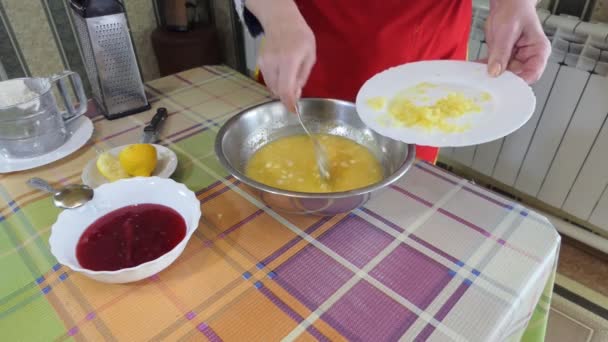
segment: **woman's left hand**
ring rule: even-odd
[[[551,46],[543,30],[536,11],[536,0],[511,0],[507,1],[491,0],[490,5],[490,13],[486,23],[485,31],[489,54],[488,59],[488,71],[490,75],[495,77],[501,74],[506,70],[510,70],[530,84],[538,80],[545,69],[551,50]]]

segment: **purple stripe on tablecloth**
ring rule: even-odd
[[[484,236],[488,238],[492,238],[492,234],[484,229],[458,216],[442,208],[440,208],[436,211],[474,230],[480,233]]]
[[[224,181],[229,181],[234,178],[232,175],[228,175],[221,180],[219,180],[200,190],[196,192],[197,197],[198,196],[201,195],[210,190],[221,184],[223,184]]]
[[[160,96],[166,98],[168,97],[165,93],[159,90],[147,83],[144,83],[144,87],[145,87],[151,90],[156,93]]]
[[[213,330],[210,326],[204,323],[200,323],[197,327],[198,330],[202,333],[212,342],[221,342],[222,340]]]
[[[166,139],[169,139],[174,137],[178,135],[186,132],[192,130],[201,126],[203,126],[203,123],[198,123],[186,128],[179,131],[173,133],[167,136],[166,135]]]
[[[74,327],[72,328],[68,331],[68,335],[71,336],[73,336],[77,334],[79,330],[78,327]]]
[[[448,299],[445,303],[440,309],[434,317],[438,322],[442,322],[443,319],[447,316],[450,311],[457,303],[462,297],[466,291],[471,285],[465,282],[464,281]],[[425,327],[415,339],[415,341],[426,341],[431,335],[435,328],[432,324],[427,324]]]
[[[174,74],[173,76],[178,79],[190,85],[194,85],[193,84],[190,80],[188,80],[180,75],[178,74]]]
[[[538,263],[542,261],[541,259],[524,250],[513,245],[508,242],[499,242],[500,238],[492,235],[491,233],[484,229],[454,214],[442,208],[440,208],[436,211],[478,232],[484,236],[494,241],[498,244],[505,247],[513,250],[525,256]],[[395,185],[392,185],[391,188],[430,207],[432,207],[431,203],[415,195],[410,192]]]
[[[201,133],[208,130],[210,128],[209,126],[205,126],[200,129],[190,133],[186,135],[181,137],[179,140],[184,140],[193,136],[199,133]]]
[[[95,119],[92,121],[99,119],[99,117],[104,118],[103,114],[99,107],[97,105],[96,101],[95,101],[91,99],[87,101],[87,109],[85,113],[85,116],[89,117],[91,119]]]
[[[439,173],[432,170],[430,170],[422,166],[422,165],[418,163],[414,165],[416,166],[415,167],[427,173],[432,175],[449,183],[454,185],[458,184],[458,182],[451,179],[446,176],[442,175]]]
[[[405,229],[395,224],[376,213],[369,209],[362,206],[361,210],[371,216],[382,222],[391,228],[399,232],[403,232],[406,230]]]
[[[468,187],[464,187],[464,190],[477,196],[491,203],[495,204],[508,210],[513,210],[514,206],[510,204],[504,203],[488,196],[480,192]]]
[[[263,260],[262,259],[261,264],[267,265],[291,248],[300,241],[303,239],[299,236],[297,236],[284,245],[279,249]],[[330,217],[323,217],[318,221],[305,230],[305,233],[309,235],[311,234],[326,223],[332,218]],[[345,218],[341,219],[344,220]]]
[[[463,190],[473,194],[487,201],[502,207],[509,210],[513,210],[514,209],[513,205],[508,204],[500,201],[482,193],[476,190],[466,186],[463,186]],[[419,164],[415,164],[417,168],[440,179],[444,180],[449,183],[455,185],[457,184],[457,182],[435,171],[426,168]]]
[[[415,235],[416,234],[410,234],[409,237],[414,241],[422,245],[428,249],[440,255],[450,261],[459,266],[462,266],[463,264],[460,260],[456,258],[444,251],[436,247]]]
[[[258,290],[268,299],[297,323],[300,323],[305,319],[297,313],[284,302],[273,293],[266,287],[262,287]],[[319,341],[331,341],[326,337],[316,328],[311,324],[306,330]]]
[[[99,140],[100,141],[105,141],[122,134],[132,131],[141,127],[142,126],[138,125],[118,132],[105,137]]]
[[[221,233],[220,235],[225,236],[236,230],[254,219],[264,213],[264,210],[260,209],[255,212]]]
[[[218,72],[213,68],[205,66],[200,67],[202,68],[202,69],[219,76],[223,75],[223,74]]]
[[[504,208],[508,210],[513,210],[515,206],[511,203],[505,203],[497,199],[491,197],[483,193],[472,188],[467,186],[463,186],[463,190],[473,194],[480,198]],[[524,216],[528,216],[536,222],[546,227],[551,228],[555,228],[541,216],[534,212],[529,212],[525,210],[520,211],[520,215]],[[443,179],[451,183],[455,184],[445,176],[442,175],[437,172],[430,170],[425,167],[421,166],[420,164],[416,164],[416,167],[438,178]]]
[[[156,97],[156,95],[152,94],[149,92],[145,90],[144,91],[145,95],[148,100],[149,103],[154,102],[152,101],[157,100]]]
[[[418,316],[367,282],[362,280],[356,284],[323,314],[321,318],[342,335],[345,339],[353,341],[397,341],[416,320]]]
[[[221,184],[223,184],[224,183],[220,180],[219,180],[200,190],[195,192],[196,195],[199,196]]]
[[[231,189],[229,186],[226,186],[222,189],[221,189],[210,195],[201,200],[200,203],[203,204],[227,192]],[[234,186],[238,186],[241,182],[237,180],[233,184]]]
[[[460,263],[458,259],[443,251],[425,241],[414,234],[409,234],[405,236],[415,241],[438,254],[460,266]],[[386,219],[371,210],[366,208],[362,208],[362,211],[379,220],[388,226],[400,232],[404,232],[405,228],[401,227]]]
[[[430,202],[410,192],[395,185],[392,185],[389,187],[405,195],[414,199],[420,203],[423,204],[428,207],[433,207],[433,204]]]
[[[451,269],[433,258],[406,244],[400,244],[374,268],[369,273],[370,276],[376,279],[418,307],[424,310],[430,304],[452,279]]]
[[[447,210],[441,208],[437,210],[439,212],[480,233],[486,237],[494,241],[501,246],[508,248],[517,252],[538,263],[542,261],[540,258],[502,239],[492,235],[491,233],[476,225],[447,211]]]
[[[311,310],[314,310],[333,294],[345,283],[353,276],[353,272],[329,256],[313,245],[309,244],[285,261],[274,270],[276,275],[274,280],[295,298]]]
[[[394,240],[393,236],[359,216],[350,214],[347,219],[334,225],[315,239],[354,265],[358,268],[362,268],[385,248]]]

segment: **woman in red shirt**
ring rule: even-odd
[[[394,66],[414,61],[444,59],[465,60],[472,15],[472,0],[274,0],[236,0],[240,14],[254,36],[263,32],[265,37],[259,58],[259,66],[265,84],[289,108],[294,108],[299,96],[332,98],[354,101],[358,91],[365,81],[377,73]],[[542,73],[550,53],[550,45],[543,31],[535,10],[536,0],[491,0],[489,16],[486,23],[486,39],[489,51],[488,72],[493,76],[498,76],[507,68],[530,83],[536,81]],[[438,148],[417,145],[417,158],[435,163],[438,153]]]

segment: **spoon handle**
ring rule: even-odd
[[[317,166],[319,170],[320,175],[323,181],[329,180],[330,176],[329,171],[329,167],[326,154],[325,153],[322,146],[321,146],[316,137],[314,137],[304,124],[300,110],[298,105],[296,102],[295,108],[297,116],[302,127],[312,141],[314,147]]]
[[[32,178],[27,181],[27,184],[32,187],[46,192],[54,194],[57,192],[49,183],[44,180],[40,178],[34,177],[36,178]]]

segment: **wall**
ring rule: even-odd
[[[597,0],[592,14],[591,19],[592,21],[603,22],[608,22],[608,0]]]
[[[68,0],[0,0],[0,79],[30,76],[47,76],[65,69],[76,71],[86,80],[81,54],[71,17],[68,13],[70,9]],[[136,52],[145,82],[159,77],[157,61],[152,48],[150,35],[161,21],[162,6],[163,0],[123,0]],[[225,63],[230,66],[244,71],[243,43],[232,1],[224,0],[209,0],[212,14],[212,21],[218,30]],[[198,0],[203,2],[208,0]]]
[[[211,0],[210,6],[212,10],[214,24],[217,30],[220,38],[220,42],[225,64],[244,73],[246,72],[244,45],[244,39],[241,24],[236,13],[233,0]]]
[[[68,0],[0,0],[0,60],[8,78],[31,76],[46,76],[67,69],[78,72],[81,76],[85,75],[80,49],[69,12]],[[148,80],[158,78],[158,69],[149,38],[152,31],[156,26],[156,18],[153,0],[126,0],[125,5],[127,14],[136,51],[138,55],[144,79]]]

